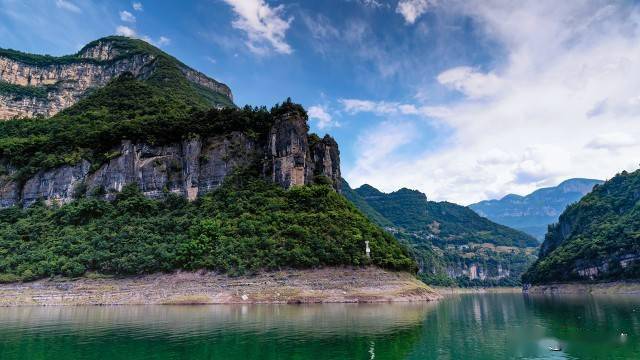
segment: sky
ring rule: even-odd
[[[421,190],[432,200],[445,200],[467,205],[485,199],[499,198],[510,193],[522,194],[575,177],[607,179],[623,170],[635,170],[640,162],[640,33],[640,3],[629,1],[590,1],[338,0],[316,1],[239,0],[135,1],[59,0],[0,0],[0,47],[54,55],[73,54],[91,40],[114,34],[144,39],[198,70],[231,86],[236,104],[271,106],[290,97],[308,110],[312,132],[332,134],[340,144],[342,176],[354,187],[367,183],[387,192],[404,187]]]

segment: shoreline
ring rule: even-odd
[[[465,294],[487,294],[510,293],[522,293],[522,287],[471,287],[467,288],[457,287],[436,287],[431,287],[444,296],[456,295]]]
[[[374,267],[361,268],[326,268],[310,270],[288,270],[260,273],[253,276],[232,277],[205,271],[142,275],[122,278],[83,278],[71,280],[40,280],[23,283],[0,284],[0,307],[27,306],[125,305],[193,305],[216,304],[296,304],[319,303],[368,303],[434,301],[440,299],[441,295],[408,273],[388,271]]]
[[[525,293],[532,294],[554,295],[557,294],[596,294],[601,295],[612,294],[623,294],[640,295],[640,281],[615,281],[611,282],[591,283],[559,283],[540,285],[534,285],[522,291]]]

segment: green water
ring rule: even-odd
[[[0,308],[0,359],[230,359],[512,359],[640,359],[640,298],[618,297],[557,298],[527,297],[520,294],[457,295],[437,303],[364,305],[196,306],[56,307]],[[563,351],[549,351],[548,346],[560,347]]]

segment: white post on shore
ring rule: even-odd
[[[369,241],[365,241],[365,245],[366,247],[365,252],[366,250],[366,255],[369,259],[370,257],[370,252]]]

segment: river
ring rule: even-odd
[[[511,293],[456,295],[434,303],[390,304],[268,305],[58,307],[34,307],[0,308],[0,360],[22,359],[223,359],[227,360],[276,359],[526,359],[640,359],[640,297],[536,297]]]

